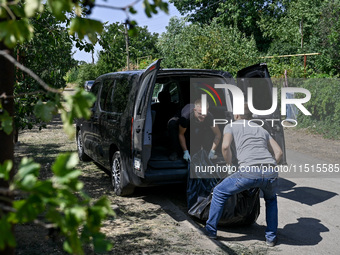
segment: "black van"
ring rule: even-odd
[[[84,161],[91,159],[98,163],[111,172],[112,184],[117,195],[127,195],[132,193],[135,187],[185,182],[188,173],[187,164],[182,158],[172,161],[168,158],[167,134],[164,126],[159,130],[158,116],[166,116],[170,112],[182,109],[186,104],[190,103],[190,80],[197,78],[210,78],[221,84],[232,81],[236,85],[235,81],[228,72],[212,70],[186,69],[160,69],[161,60],[157,60],[145,70],[129,71],[105,74],[97,78],[92,86],[91,91],[97,98],[92,110],[92,115],[89,120],[79,119],[76,123],[76,135],[79,158]],[[272,83],[267,79],[267,83],[255,84],[243,83],[238,86],[245,92],[247,86],[256,86],[253,100],[254,108],[259,109],[268,109],[264,102],[272,102]],[[217,119],[232,119],[232,95],[223,89],[219,89],[222,105],[215,105],[212,101],[209,110]],[[258,64],[242,70],[237,74],[247,78],[270,78],[266,64]],[[264,127],[280,145],[284,153],[282,164],[285,163],[285,152],[283,130],[282,126],[276,124],[272,126],[267,123]],[[159,91],[165,91],[170,94],[172,106],[162,112],[157,111],[157,96]],[[272,115],[263,117],[265,119],[280,119],[278,108]]]

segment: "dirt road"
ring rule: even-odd
[[[261,213],[256,224],[246,228],[229,228],[219,229],[219,241],[211,241],[197,231],[200,224],[187,217],[185,205],[185,189],[184,185],[158,187],[143,189],[137,189],[132,197],[116,197],[112,191],[109,177],[106,172],[93,163],[80,163],[79,167],[83,172],[81,179],[84,183],[86,192],[93,198],[98,198],[103,195],[108,196],[117,214],[116,218],[108,220],[104,223],[103,230],[115,246],[109,254],[288,254],[337,254],[336,238],[340,235],[338,215],[340,203],[339,197],[340,187],[338,178],[327,179],[316,176],[297,178],[293,176],[287,176],[280,179],[279,204],[279,244],[273,248],[266,247],[263,241],[265,225],[265,217],[263,200],[261,200]],[[42,165],[41,178],[51,177],[50,167],[53,159],[59,152],[70,151],[76,151],[75,140],[69,141],[61,128],[61,121],[57,119],[41,131],[36,130],[21,132],[19,138],[20,143],[16,147],[16,157],[31,156]],[[304,131],[288,130],[286,134],[287,155],[289,164],[321,163],[321,159],[329,164],[339,163],[339,153],[340,145],[339,141],[330,141],[309,134]],[[18,241],[17,254],[63,254],[61,242],[54,242],[46,237],[46,231],[34,225],[28,224],[23,226],[17,226],[16,230]],[[334,153],[329,153],[329,148],[333,148]],[[321,146],[322,150],[317,148]]]

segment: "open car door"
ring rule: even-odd
[[[266,110],[271,109],[273,101],[273,86],[266,63],[250,66],[241,70],[237,74],[237,85],[243,92],[246,98],[248,98],[248,87],[253,88],[252,102],[255,109],[258,110]],[[253,119],[258,119],[263,121],[263,126],[276,141],[279,145],[283,152],[283,156],[279,164],[286,164],[286,159],[285,142],[284,137],[283,128],[281,124],[281,117],[279,107],[277,107],[273,113],[266,115],[253,115]]]
[[[149,160],[151,155],[152,135],[152,120],[151,105],[153,88],[156,80],[157,73],[160,67],[161,58],[151,64],[146,70],[142,76],[140,81],[135,104],[132,128],[133,150],[134,173],[139,176],[143,178],[147,168],[147,164]]]

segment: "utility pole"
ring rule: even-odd
[[[127,23],[125,21],[124,25],[125,29],[125,36],[126,46],[127,62],[127,70],[129,70],[129,61],[130,63],[129,58],[129,40],[127,27]]]
[[[91,51],[92,60],[92,64],[94,64],[94,47]]]
[[[301,41],[301,48],[303,51],[303,18],[302,16],[300,23],[300,27]]]

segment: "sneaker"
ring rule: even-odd
[[[172,161],[176,161],[178,158],[178,156],[176,152],[174,152],[170,154],[169,159]]]
[[[276,238],[272,241],[266,240],[266,245],[270,247],[274,247],[275,246],[277,242],[277,238]]]
[[[212,234],[213,233],[209,232],[205,227],[203,228],[201,228],[200,231],[206,236],[210,239],[216,240],[217,238],[217,236]]]

